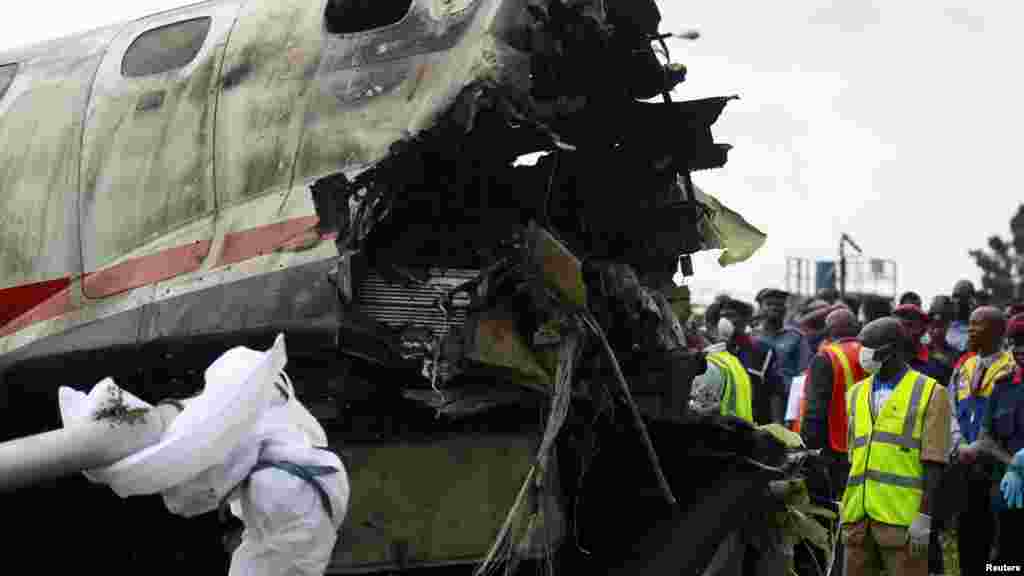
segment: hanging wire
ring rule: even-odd
[[[646,426],[634,401],[615,354],[603,330],[589,311],[584,311],[579,316],[583,323],[597,336],[609,359],[620,388],[620,392],[631,411],[634,423],[639,432],[663,495],[671,507],[676,506],[678,502],[673,493],[661,468],[658,455],[648,434]]]
[[[547,487],[542,485],[539,491],[536,485],[538,476],[544,481],[548,463],[555,440],[558,436],[567,418],[572,396],[573,367],[577,357],[579,336],[575,333],[563,334],[550,409],[544,433],[534,461],[490,549],[481,563],[474,572],[474,576],[482,576],[492,574],[503,565],[506,573],[510,574],[517,561],[516,543],[511,542],[513,526],[526,525],[524,532],[528,535],[531,524],[536,521],[536,513],[524,520],[524,507],[530,500],[528,495],[535,495],[532,503],[536,505],[539,499],[544,515],[545,528],[551,522],[541,490]],[[545,540],[545,546],[550,544],[549,540]]]
[[[431,372],[431,386],[433,390],[439,397],[441,406],[447,404],[447,398],[443,391],[438,388],[437,383],[440,371],[440,363],[441,351],[445,335],[448,331],[449,315],[449,308],[446,304],[447,297],[444,294],[437,303],[443,315],[444,330],[440,332],[435,340],[434,347],[433,361]],[[437,410],[436,417],[439,418],[442,412],[440,407]]]

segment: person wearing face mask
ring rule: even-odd
[[[1017,314],[1010,319],[1007,326],[1006,335],[1014,362],[1014,369],[1003,374],[995,383],[979,436],[979,444],[995,445],[989,450],[1001,455],[1004,460],[1011,460],[1019,466],[1024,464],[1024,314]],[[1024,531],[1024,510],[1021,506],[1024,495],[1024,475],[1018,471],[1010,471],[1004,462],[997,462],[993,466],[992,482],[999,487],[992,493],[992,508],[998,517],[999,532],[995,564],[1020,564],[1024,557],[1020,550],[1019,537]]]
[[[927,333],[928,317],[919,306],[909,303],[898,306],[892,314],[900,320],[908,336],[905,345],[905,356],[911,369],[926,375],[941,383],[948,383],[952,374],[952,367],[947,366],[940,361],[932,357],[928,348],[924,342],[924,338]],[[929,550],[929,574],[942,574],[944,570],[944,560],[938,535],[945,526],[945,517],[935,517]]]
[[[968,337],[967,333],[970,315],[975,305],[975,290],[973,284],[967,280],[960,280],[954,286],[952,294],[954,317],[947,331],[946,342],[958,355],[962,355],[968,351],[967,344]]]
[[[993,540],[994,519],[989,506],[991,489],[992,461],[986,457],[979,457],[979,433],[981,425],[989,411],[989,401],[997,381],[1011,373],[1015,366],[1012,354],[1001,350],[1007,321],[1002,311],[993,307],[980,307],[971,314],[968,332],[968,350],[973,353],[955,370],[950,382],[951,407],[954,417],[951,423],[951,443],[954,462],[965,469],[957,472],[966,475],[965,502],[958,518],[958,546],[962,566],[982,566],[988,561]]]
[[[806,340],[797,328],[785,325],[786,305],[789,293],[777,289],[767,288],[761,290],[756,297],[759,308],[760,325],[756,336],[772,349],[776,360],[775,369],[781,389],[769,391],[771,408],[772,421],[780,424],[784,422],[787,401],[793,380],[802,373],[810,356]]]
[[[753,424],[753,391],[750,376],[742,363],[729,348],[736,334],[736,327],[728,315],[721,315],[721,302],[718,310],[714,312],[717,319],[715,333],[716,342],[705,349],[707,368],[703,374],[697,376],[693,382],[690,405],[691,409],[704,414],[714,413],[737,417]]]
[[[911,304],[905,304],[897,307],[892,315],[900,319],[909,337],[906,343],[906,356],[910,367],[935,379],[941,383],[947,383],[952,375],[952,367],[946,365],[937,358],[933,358],[928,347],[924,342],[924,338],[927,332],[928,316],[918,306]]]
[[[752,375],[736,354],[743,352],[749,338],[746,334],[747,310],[751,306],[728,298],[720,298],[709,308],[707,322],[714,325],[715,343],[705,348],[707,363],[706,371],[694,379],[691,396],[690,409],[703,414],[717,414],[737,417],[749,423],[754,424]],[[718,547],[715,554],[703,572],[703,576],[741,575],[747,550],[754,546],[749,537],[742,528],[727,535]],[[767,360],[771,360],[772,350],[764,346],[767,350]]]
[[[775,366],[775,356],[770,346],[760,339],[752,336],[748,329],[753,313],[753,306],[745,302],[731,298],[726,298],[720,301],[720,318],[718,322],[719,332],[732,335],[726,341],[728,351],[736,357],[747,371],[751,384],[754,422],[761,424],[771,422],[770,396],[766,391],[779,389],[779,379]]]
[[[846,405],[849,420],[848,439],[850,470],[841,505],[841,514],[846,552],[846,574],[852,576],[889,574],[924,576],[928,575],[928,552],[931,533],[931,506],[942,480],[943,467],[948,455],[950,408],[945,387],[933,379],[910,368],[905,361],[905,331],[898,318],[886,317],[871,322],[860,331],[860,364],[870,376],[856,384],[847,392]]]

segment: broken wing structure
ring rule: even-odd
[[[110,376],[147,402],[194,393],[204,367],[227,346],[266,348],[278,332],[287,333],[295,390],[323,425],[350,474],[353,499],[328,573],[386,572],[431,566],[464,565],[486,571],[523,562],[574,569],[677,574],[702,569],[725,534],[761,504],[773,471],[749,462],[781,463],[783,449],[772,438],[732,421],[700,419],[686,412],[691,383],[704,361],[687,346],[673,274],[697,250],[723,247],[734,262],[750,256],[764,237],[694,186],[690,174],[723,166],[730,146],[714,142],[711,128],[732,97],[675,102],[668,93],[685,77],[685,67],[660,62],[651,45],[664,42],[653,0],[215,0],[0,57],[0,376],[7,406],[40,406],[50,418],[58,384],[86,385]],[[177,537],[177,556],[137,534],[124,534],[148,560],[207,567],[222,528],[196,522],[186,535],[179,525],[151,524],[152,530]],[[87,521],[73,517],[66,526],[85,550],[93,545]],[[14,419],[7,434],[26,434],[41,423]],[[534,166],[516,165],[519,156],[545,153]],[[31,125],[39,137],[23,141]],[[748,235],[734,242],[731,228]]]

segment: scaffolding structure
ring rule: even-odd
[[[852,294],[870,294],[886,298],[896,298],[898,294],[899,280],[898,264],[893,260],[855,255],[846,257],[846,292]],[[799,297],[809,297],[815,294],[820,283],[837,289],[839,261],[831,260],[816,260],[800,257],[787,257],[785,284],[787,291]],[[818,268],[817,263],[832,262],[834,271],[831,278],[819,283],[817,278]]]

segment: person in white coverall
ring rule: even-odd
[[[295,422],[294,394],[282,388],[282,396],[265,411],[250,434],[232,450],[223,464],[210,468],[192,480],[161,493],[167,507],[174,514],[191,517],[227,506],[244,524],[241,543],[233,552],[229,576],[322,576],[328,565],[348,506],[349,490],[347,475],[338,456],[326,449],[326,436],[314,419],[303,431]]]
[[[326,449],[327,439],[322,427],[295,396],[290,380],[282,370],[286,361],[282,336],[273,349],[266,354],[240,347],[228,351],[206,371],[206,385],[199,395],[182,401],[170,400],[159,403],[177,407],[153,407],[116,386],[109,378],[97,385],[89,395],[61,387],[60,406],[65,425],[94,415],[102,402],[114,397],[128,409],[146,409],[161,416],[167,414],[159,442],[104,468],[84,471],[91,481],[107,484],[121,497],[160,493],[169,511],[185,518],[227,508],[245,524],[240,544],[232,554],[229,576],[322,576],[330,561],[349,503],[349,478],[338,456]]]

